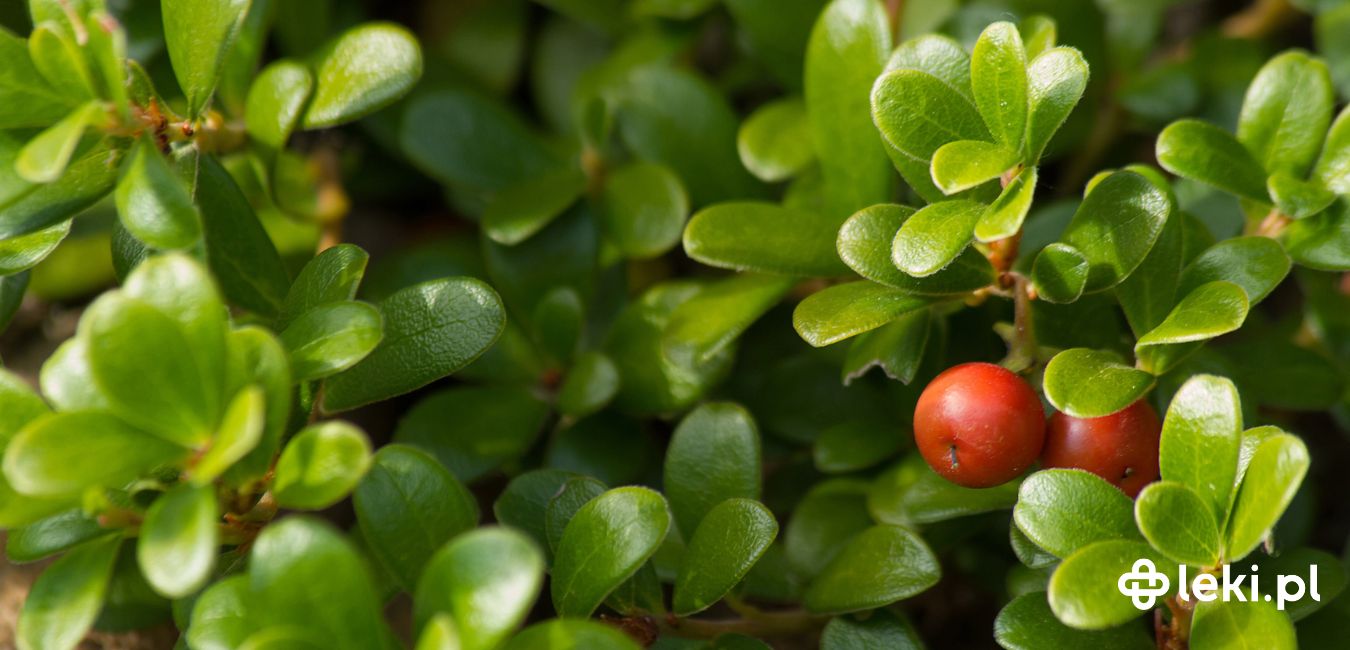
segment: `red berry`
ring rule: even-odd
[[[1050,419],[1042,461],[1046,468],[1076,468],[1092,472],[1116,486],[1133,499],[1147,483],[1159,479],[1159,451],[1161,427],[1157,414],[1149,404],[1142,400],[1118,412],[1097,418],[1076,418],[1056,411]]]
[[[1038,396],[1028,383],[1003,367],[987,363],[966,363],[949,369],[937,376],[922,392],[915,409],[914,430],[917,447],[926,461],[937,473],[956,484],[973,488],[991,487],[1008,482],[1026,471],[1040,455],[1045,435],[1045,416]]]

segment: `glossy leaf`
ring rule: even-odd
[[[932,204],[917,211],[902,224],[893,241],[892,259],[896,267],[907,274],[919,277],[930,276],[942,270],[955,260],[970,244],[975,226],[984,211],[984,206],[973,201],[955,200]]]
[[[353,366],[373,351],[383,336],[382,317],[377,309],[365,303],[354,301],[339,301],[325,304],[312,308],[294,320],[279,336],[291,361],[293,379],[298,382],[311,381],[330,376]]]
[[[11,439],[3,457],[5,478],[21,493],[42,496],[78,495],[88,486],[120,487],[155,468],[181,459],[188,454],[186,449],[131,427],[117,418],[102,412],[86,411],[53,414],[32,422]]]
[[[1163,322],[1138,340],[1134,349],[1144,367],[1155,374],[1162,374],[1195,349],[1195,344],[1238,329],[1245,320],[1249,307],[1245,290],[1237,284],[1225,281],[1214,281],[1201,285],[1182,298]]]
[[[1248,88],[1238,122],[1237,137],[1269,173],[1286,172],[1297,178],[1305,177],[1321,148],[1321,142],[1331,121],[1335,94],[1325,62],[1296,50],[1286,52],[1270,60],[1261,70]]]
[[[85,544],[67,554],[47,568],[33,585],[24,602],[14,632],[18,647],[28,649],[68,649],[77,647],[95,620],[102,607],[121,539],[115,536]]]
[[[972,140],[960,140],[945,144],[934,152],[931,164],[933,183],[946,194],[955,194],[1000,177],[1019,162],[1021,158],[1018,151],[1005,144],[997,144]]]
[[[231,650],[242,645],[249,635],[248,607],[250,594],[249,577],[241,574],[220,580],[204,591],[196,600],[191,612],[191,623],[186,631],[185,638],[190,647],[199,650]]]
[[[1218,243],[1203,252],[1186,266],[1179,281],[1178,294],[1186,296],[1202,285],[1213,281],[1222,280],[1239,285],[1246,292],[1249,305],[1254,305],[1266,297],[1285,278],[1291,267],[1290,259],[1279,243],[1269,238],[1252,236],[1228,239]]]
[[[1080,549],[1105,540],[1136,540],[1140,537],[1136,528],[1131,500],[1118,489],[1095,475],[1081,470],[1051,469],[1034,473],[1022,482],[1017,504],[1013,511],[1014,522],[1023,533],[1038,546],[1061,558],[1068,558]]]
[[[609,489],[605,484],[593,478],[579,476],[567,480],[548,501],[544,516],[543,526],[549,549],[555,551],[560,543],[567,524],[585,504],[598,497]]]
[[[761,456],[759,434],[752,416],[742,407],[729,403],[712,403],[703,405],[686,416],[675,430],[665,456],[663,488],[678,526],[687,538],[693,536],[704,516],[720,503],[731,498],[757,499],[760,495],[760,472]]]
[[[618,390],[621,379],[617,367],[609,357],[600,352],[590,352],[579,356],[570,369],[559,389],[557,400],[557,406],[560,412],[575,418],[585,417],[601,409],[613,399]]]
[[[35,266],[52,253],[70,233],[72,221],[68,220],[30,234],[7,239],[0,240],[0,277],[5,277],[25,271]]]
[[[893,650],[917,650],[924,647],[920,638],[909,622],[884,609],[872,612],[860,620],[845,616],[835,617],[825,627],[821,636],[821,650],[868,650],[872,648],[885,648]]]
[[[281,60],[272,63],[259,72],[249,88],[244,114],[246,130],[250,138],[275,152],[283,148],[297,125],[313,90],[315,82],[313,73],[304,65],[295,61]]]
[[[1157,157],[1160,164],[1172,173],[1213,186],[1243,198],[1263,203],[1271,202],[1266,190],[1266,172],[1256,158],[1232,135],[1216,126],[1199,120],[1188,119],[1175,122],[1163,130],[1157,140]]]
[[[1299,488],[1310,464],[1309,452],[1303,441],[1293,435],[1281,433],[1270,437],[1259,443],[1246,466],[1228,524],[1225,554],[1230,561],[1236,561],[1247,555],[1259,545],[1278,521]]]
[[[511,529],[492,527],[475,530],[454,539],[431,558],[417,588],[415,601],[418,621],[425,621],[437,613],[448,614],[453,622],[461,650],[487,650],[498,647],[528,615],[542,586],[544,567],[544,556],[528,537]]]
[[[118,213],[124,227],[139,240],[155,249],[176,249],[189,247],[200,239],[202,232],[201,217],[187,190],[162,156],[148,140],[141,138],[135,148],[115,192]]]
[[[1150,179],[1131,170],[1112,173],[1090,188],[1061,239],[1082,253],[1089,261],[1089,274],[1085,289],[1089,293],[1115,286],[1131,274],[1142,262],[1158,238],[1173,210],[1168,194]]]
[[[454,537],[474,527],[478,520],[478,506],[471,493],[430,455],[420,450],[402,445],[386,445],[375,455],[368,471],[357,486],[353,498],[359,526],[372,553],[405,589],[411,590],[417,585],[424,568],[437,550]]]
[[[1169,481],[1150,483],[1139,495],[1135,505],[1136,517],[1140,530],[1153,547],[1174,561],[1204,567],[1216,565],[1220,558],[1221,534],[1211,508],[1196,492],[1182,484]]]
[[[1014,236],[1020,230],[1031,207],[1038,178],[1038,169],[1034,167],[1025,167],[1009,182],[997,198],[982,214],[974,230],[975,239],[981,242],[991,242]]]
[[[971,59],[972,88],[977,107],[995,140],[1015,153],[1022,150],[1028,122],[1028,83],[1026,51],[1016,26],[1008,22],[996,22],[986,27],[975,44]],[[938,157],[934,156],[934,169],[936,173]]]
[[[905,206],[890,204],[879,204],[860,211],[851,217],[839,230],[837,245],[839,257],[858,274],[870,280],[919,295],[940,295],[970,292],[989,285],[994,281],[994,271],[987,259],[975,249],[968,248],[942,270],[925,277],[916,277],[899,270],[892,260],[892,243],[902,225],[914,214],[914,210]]]
[[[208,484],[257,447],[263,436],[267,417],[264,392],[261,386],[253,385],[239,391],[226,410],[209,448],[197,458],[190,472],[191,481],[198,485]]]
[[[645,259],[661,255],[678,244],[689,212],[689,200],[679,177],[665,165],[640,162],[618,167],[606,178],[599,209],[605,232],[620,251],[628,258]]]
[[[816,157],[811,128],[805,105],[801,100],[788,98],[771,102],[758,108],[742,123],[737,137],[738,150],[742,164],[754,175],[765,182],[778,182],[795,176],[807,167]]]
[[[279,319],[279,325],[283,328],[300,315],[322,304],[354,299],[361,281],[364,276],[370,256],[358,246],[344,243],[328,248],[307,262],[291,285],[286,297]]]
[[[50,183],[60,178],[71,162],[87,130],[98,123],[104,116],[104,109],[100,104],[92,102],[75,109],[59,122],[36,135],[21,149],[15,162],[15,169],[21,178],[30,183],[41,184]]]
[[[1243,646],[1258,647],[1273,650],[1292,650],[1299,647],[1294,627],[1287,614],[1278,610],[1272,603],[1259,601],[1246,602],[1218,600],[1197,603],[1192,622],[1190,647],[1196,650],[1216,650]]]
[[[1056,618],[1048,603],[1045,592],[1033,592],[1016,598],[1001,610],[994,624],[994,638],[1001,646],[1010,650],[1031,650],[1050,647],[1062,648],[1077,647],[1104,650],[1146,650],[1156,647],[1152,639],[1135,626],[1124,626],[1102,630],[1079,630],[1067,626]]]
[[[873,480],[867,492],[867,507],[871,517],[881,523],[914,526],[924,525],[989,512],[1007,510],[1017,502],[1019,484],[1015,481],[993,488],[979,489],[959,486],[938,475],[916,454],[912,454]]]
[[[1087,283],[1090,271],[1090,265],[1086,257],[1075,248],[1066,244],[1053,243],[1046,246],[1036,257],[1032,267],[1031,279],[1038,296],[1050,302],[1063,304],[1077,301],[1082,295]]]
[[[799,335],[813,346],[822,347],[877,328],[893,321],[907,314],[927,307],[933,303],[932,299],[916,296],[872,282],[862,281],[832,286],[815,293],[799,303],[793,314],[793,324]]]
[[[759,202],[736,202],[713,205],[695,214],[686,227],[683,238],[685,252],[696,260],[709,265],[725,268],[791,275],[834,276],[847,273],[847,267],[841,262],[833,244],[840,222],[836,217]]]
[[[189,115],[195,118],[204,110],[215,90],[226,55],[250,5],[250,0],[209,0],[203,3],[192,0],[164,0],[162,7],[166,47],[179,85],[187,96]]]
[[[698,525],[686,547],[685,558],[675,582],[672,608],[676,615],[686,616],[704,609],[716,603],[739,583],[769,547],[779,531],[777,522],[766,507],[751,499],[733,498],[724,501],[711,509]]]
[[[478,280],[463,277],[430,281],[404,289],[385,299],[380,305],[385,334],[378,347],[355,366],[327,380],[323,408],[329,412],[337,412],[411,391],[459,370],[482,354],[496,341],[504,326],[505,315],[500,299],[492,289]]]
[[[1078,50],[1067,47],[1054,47],[1035,55],[1027,69],[1029,112],[1025,151],[1032,164],[1039,159],[1054,134],[1061,127],[1080,100],[1086,88],[1089,76],[1087,62]]]
[[[1123,624],[1142,615],[1129,596],[1123,595],[1118,585],[1120,576],[1133,570],[1134,563],[1142,559],[1148,560],[1174,584],[1178,566],[1141,541],[1111,540],[1097,542],[1081,549],[1063,561],[1051,577],[1048,593],[1049,604],[1056,617],[1065,624],[1081,630],[1103,630]]]
[[[1267,186],[1269,193],[1280,212],[1294,219],[1303,219],[1323,211],[1336,199],[1336,194],[1316,183],[1295,178],[1284,172],[1278,172],[1268,177]]]
[[[759,318],[777,304],[797,281],[789,277],[742,273],[708,286],[673,310],[662,338],[663,349],[670,358],[686,359],[693,363],[704,363],[726,349]]]
[[[931,309],[913,312],[877,329],[858,336],[850,346],[843,367],[843,379],[846,384],[864,375],[874,366],[880,367],[887,377],[908,384],[913,380],[919,369],[933,329]]]
[[[1154,384],[1154,378],[1151,374],[1125,364],[1115,355],[1109,352],[1080,348],[1074,348],[1057,354],[1046,366],[1043,382],[1046,397],[1055,408],[1075,418],[1092,418],[1105,416],[1124,409],[1142,397]]]
[[[878,525],[863,531],[846,544],[807,589],[804,599],[806,607],[812,611],[826,613],[840,613],[880,607],[915,595],[937,583],[941,572],[936,556],[916,534],[900,526]]]
[[[472,481],[506,461],[525,454],[542,429],[548,414],[548,406],[524,387],[481,387],[458,386],[432,393],[412,407],[400,421],[394,436],[396,441],[421,448],[431,453],[458,479],[465,482]]]
[[[0,34],[0,57],[7,62],[6,73],[0,76],[0,106],[5,106],[0,112],[0,129],[42,127],[55,123],[72,107],[70,99],[51,87],[34,65],[24,39],[6,31]]]
[[[386,106],[408,92],[421,76],[423,64],[421,50],[416,39],[404,28],[390,23],[367,23],[348,30],[326,45],[316,57],[314,92],[302,119],[304,129],[327,128],[363,117]]]
[[[568,524],[558,548],[553,566],[551,587],[554,605],[560,615],[567,617],[585,617],[590,615],[612,591],[635,573],[657,549],[665,537],[669,526],[670,514],[664,499],[657,493],[641,487],[627,487],[612,490],[584,505]]]
[[[180,598],[196,592],[210,577],[219,549],[219,516],[214,488],[183,484],[170,490],[155,500],[146,513],[137,544],[137,557],[139,565],[146,578],[157,591],[167,597]]]
[[[1163,480],[1179,482],[1199,494],[1221,526],[1228,518],[1237,468],[1242,426],[1239,396],[1232,382],[1224,378],[1207,375],[1197,375],[1188,380],[1175,395],[1164,418],[1160,446],[1160,467]]]
[[[14,179],[23,184],[8,196],[0,213],[0,237],[8,238],[32,233],[51,227],[69,219],[94,203],[112,190],[117,178],[117,168],[108,164],[109,160],[119,158],[121,154],[111,139],[104,139],[84,152],[80,152],[68,165],[58,181],[35,187],[20,179]],[[14,155],[19,151],[15,143]]]
[[[338,421],[329,421],[307,427],[295,435],[286,446],[277,462],[272,492],[278,504],[284,507],[312,510],[323,509],[347,497],[371,465],[370,443],[365,434],[352,425]]]
[[[943,195],[931,185],[930,162],[935,151],[944,144],[958,140],[989,140],[990,135],[972,97],[957,84],[937,75],[938,71],[902,68],[888,71],[878,78],[872,90],[872,106],[873,120],[886,142],[893,150],[892,159],[908,183],[929,200],[937,200]]]
[[[1327,133],[1323,148],[1312,173],[1312,179],[1317,181],[1327,189],[1337,194],[1350,193],[1350,111],[1342,109]],[[1350,11],[1340,10],[1342,16],[1350,16]]]

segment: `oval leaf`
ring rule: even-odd
[[[552,571],[552,599],[559,615],[566,617],[588,617],[610,593],[635,573],[657,550],[665,538],[670,523],[670,514],[665,501],[658,493],[638,486],[613,489],[583,506],[568,524],[558,548]]]
[[[686,547],[685,558],[675,582],[672,608],[676,615],[687,616],[713,605],[734,588],[767,550],[777,535],[778,525],[771,512],[760,503],[749,499],[733,498],[718,504],[704,516]]]
[[[1136,540],[1140,537],[1136,528],[1132,501],[1118,489],[1095,475],[1081,470],[1051,469],[1034,473],[1022,483],[1013,513],[1014,522],[1023,533],[1038,546],[1061,558],[1067,558],[1079,549],[1104,540]]]
[[[459,645],[453,646],[465,650],[490,650],[499,646],[528,615],[542,586],[544,570],[544,556],[528,537],[509,528],[490,527],[475,530],[458,537],[442,548],[431,558],[417,587],[415,602],[418,621],[425,621],[438,613],[448,614],[453,621]]]
[[[941,572],[937,558],[918,535],[901,526],[879,525],[863,531],[846,544],[812,583],[804,597],[804,603],[809,610],[822,613],[841,613],[881,607],[921,593],[938,582]]]
[[[1043,382],[1046,397],[1055,408],[1075,418],[1093,418],[1109,415],[1130,406],[1154,386],[1155,379],[1151,374],[1124,364],[1113,353],[1082,348],[1074,348],[1057,354],[1046,366]]]
[[[352,425],[338,421],[329,421],[307,427],[292,438],[277,461],[272,492],[278,504],[283,507],[312,510],[321,510],[345,498],[359,482],[371,464],[370,443],[365,434]]]
[[[421,76],[423,64],[421,50],[415,37],[402,27],[389,23],[368,23],[348,30],[325,46],[317,57],[314,94],[303,117],[303,126],[307,129],[327,128],[363,117],[388,105],[409,91]]]
[[[218,528],[220,524],[214,488],[182,484],[170,490],[157,499],[146,512],[137,546],[137,561],[148,582],[160,593],[169,598],[180,598],[191,594],[201,587],[211,576],[219,546]]]

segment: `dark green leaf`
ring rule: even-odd
[[[778,533],[778,523],[765,506],[751,499],[733,498],[724,501],[709,510],[693,534],[686,549],[685,559],[675,583],[672,609],[677,615],[686,616],[713,605],[733,589],[766,551]]]
[[[1187,296],[1202,285],[1213,281],[1222,280],[1239,285],[1246,292],[1249,306],[1260,302],[1285,278],[1291,267],[1290,259],[1278,242],[1267,237],[1249,236],[1224,240],[1206,250],[1186,266],[1181,276],[1177,290],[1179,295]]]
[[[806,607],[812,611],[826,613],[841,613],[881,607],[920,593],[938,582],[941,572],[937,558],[918,535],[901,526],[879,525],[863,531],[844,546],[808,588],[804,600]]]
[[[959,140],[986,140],[991,138],[968,90],[970,84],[955,85],[938,71],[900,68],[890,70],[877,79],[872,91],[872,110],[874,122],[892,151],[892,159],[908,183],[922,196],[931,201],[938,200],[944,195],[931,184],[930,163],[935,151],[946,143]],[[944,71],[950,63],[944,61]]]
[[[678,244],[689,212],[689,200],[680,179],[666,166],[654,163],[638,162],[619,167],[606,177],[599,210],[605,232],[621,253],[630,258],[645,259],[663,254]]]
[[[914,214],[914,210],[905,206],[889,204],[879,204],[860,211],[851,217],[839,230],[837,245],[839,257],[853,270],[867,279],[919,295],[938,295],[966,293],[986,286],[994,282],[994,271],[987,259],[974,248],[968,248],[943,270],[925,277],[916,277],[899,270],[892,260],[893,242],[902,225]]]
[[[49,85],[32,63],[25,40],[7,31],[0,31],[0,59],[6,61],[5,73],[0,76],[0,110],[0,128],[9,129],[47,126],[59,120],[73,105],[71,98],[64,96]]]
[[[958,486],[935,473],[918,454],[910,454],[872,482],[867,495],[867,506],[871,516],[879,522],[900,525],[922,525],[989,512],[1009,509],[1017,502],[1019,484],[1016,480],[994,488],[977,489]]]
[[[840,223],[839,219],[819,212],[806,211],[759,202],[735,202],[715,205],[702,210],[692,217],[684,232],[684,249],[689,256],[703,263],[724,268],[790,275],[833,276],[847,273],[848,269],[840,260],[834,245]]]
[[[1157,239],[1174,210],[1167,192],[1145,176],[1131,171],[1113,172],[1089,189],[1063,236],[1063,241],[1079,250],[1088,260],[1090,267],[1085,291],[1090,293],[1115,286],[1131,274],[1142,262]]]
[[[679,528],[687,536],[692,536],[702,518],[718,504],[729,498],[757,499],[760,495],[760,443],[758,431],[750,414],[740,406],[729,403],[710,403],[693,410],[676,428],[665,456],[663,488]]]
[[[786,558],[793,571],[805,579],[813,578],[820,573],[850,539],[873,524],[866,502],[868,484],[846,478],[816,483],[799,503],[787,522],[783,536]]]
[[[1054,303],[1071,303],[1077,301],[1084,291],[1089,275],[1089,263],[1086,257],[1076,249],[1066,244],[1054,243],[1048,245],[1037,255],[1033,264],[1031,278],[1039,297]]]
[[[14,631],[19,647],[64,649],[77,647],[94,622],[103,604],[109,581],[121,541],[120,537],[112,537],[87,543],[73,550],[46,569],[33,585],[25,600]]]
[[[887,377],[907,384],[911,382],[918,371],[930,338],[932,315],[931,310],[921,310],[906,315],[886,325],[856,337],[850,346],[843,367],[843,379],[846,385],[865,374],[874,366],[880,367]]]
[[[115,197],[119,216],[124,227],[139,240],[155,249],[179,249],[191,246],[202,237],[202,220],[187,190],[154,145],[147,139],[140,138],[116,188]]]
[[[17,178],[5,178],[3,190],[0,194],[0,237],[7,238],[33,233],[57,225],[90,206],[112,190],[117,179],[117,161],[121,154],[111,139],[105,139],[79,155],[69,164],[60,179],[54,182],[35,187]],[[0,134],[0,164],[13,165],[13,158],[9,156],[8,145],[14,145],[12,152],[17,155],[19,142],[6,142],[7,137]]]
[[[338,244],[319,253],[303,267],[288,291],[277,324],[282,330],[293,320],[316,306],[328,303],[353,299],[366,270],[370,256],[360,247],[350,244]]]
[[[1001,610],[994,624],[994,638],[1001,646],[1010,650],[1039,650],[1045,648],[1094,648],[1100,650],[1148,650],[1155,647],[1153,641],[1138,626],[1128,626],[1092,631],[1074,629],[1059,621],[1051,610],[1045,592],[1034,592],[1017,597]]]
[[[726,349],[761,316],[778,303],[797,281],[789,277],[742,273],[709,285],[673,310],[662,338],[663,350],[669,357],[691,365],[705,363]]]
[[[578,477],[567,480],[548,501],[544,517],[544,529],[550,551],[556,551],[567,525],[575,515],[585,504],[598,497],[609,489],[605,484],[591,477]]]
[[[599,352],[588,352],[579,356],[567,373],[557,394],[557,407],[561,413],[576,418],[582,418],[601,409],[613,399],[619,388],[620,379],[617,367],[609,357]],[[500,436],[500,432],[493,431],[493,438]]]
[[[59,513],[28,525],[7,531],[5,554],[10,561],[16,563],[33,562],[67,550],[77,545],[109,533],[96,520],[87,516],[79,508]]]
[[[526,472],[512,479],[493,505],[493,512],[498,523],[527,532],[542,548],[548,549],[550,545],[546,531],[546,513],[551,500],[559,493],[568,481],[579,477],[575,473],[551,469],[540,469]]]
[[[889,426],[864,420],[850,420],[821,431],[812,449],[814,466],[821,471],[828,473],[845,473],[872,466],[894,455],[900,448],[903,438]]]
[[[1245,320],[1249,307],[1246,291],[1239,285],[1225,281],[1213,281],[1199,286],[1184,297],[1161,324],[1141,337],[1136,344],[1135,353],[1144,368],[1155,374],[1163,374],[1196,349],[1199,343],[1238,329]]]
[[[591,501],[581,508],[568,524],[558,548],[553,568],[551,586],[554,605],[561,616],[588,617],[613,590],[634,574],[651,556],[664,540],[669,526],[670,514],[660,494],[639,486],[613,489]]]
[[[485,233],[495,241],[505,245],[513,245],[531,237],[562,213],[580,197],[586,186],[586,177],[580,170],[568,165],[530,178],[505,188],[495,194],[482,216],[482,224]]]
[[[843,616],[834,618],[826,625],[821,638],[821,650],[869,650],[885,648],[891,650],[918,650],[924,647],[923,642],[907,620],[899,618],[887,610],[882,609],[870,613],[861,620],[856,620],[851,617]]]
[[[1174,306],[1181,272],[1186,260],[1184,254],[1185,224],[1188,220],[1183,213],[1179,219],[1169,219],[1153,248],[1132,274],[1115,287],[1114,293],[1136,337],[1141,336],[1161,323]]]

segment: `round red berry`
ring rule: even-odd
[[[1026,381],[1003,367],[987,363],[967,363],[950,368],[939,375],[923,390],[915,408],[914,430],[917,447],[926,461],[938,474],[959,485],[975,488],[992,487],[1012,480],[1027,470],[1040,455],[1045,435],[1045,417],[1038,395]]]
[[[1075,468],[1092,472],[1116,486],[1132,498],[1147,484],[1159,478],[1159,452],[1161,425],[1157,414],[1149,404],[1141,400],[1116,413],[1096,418],[1076,418],[1060,412],[1054,413],[1050,420],[1041,464],[1048,468]]]

